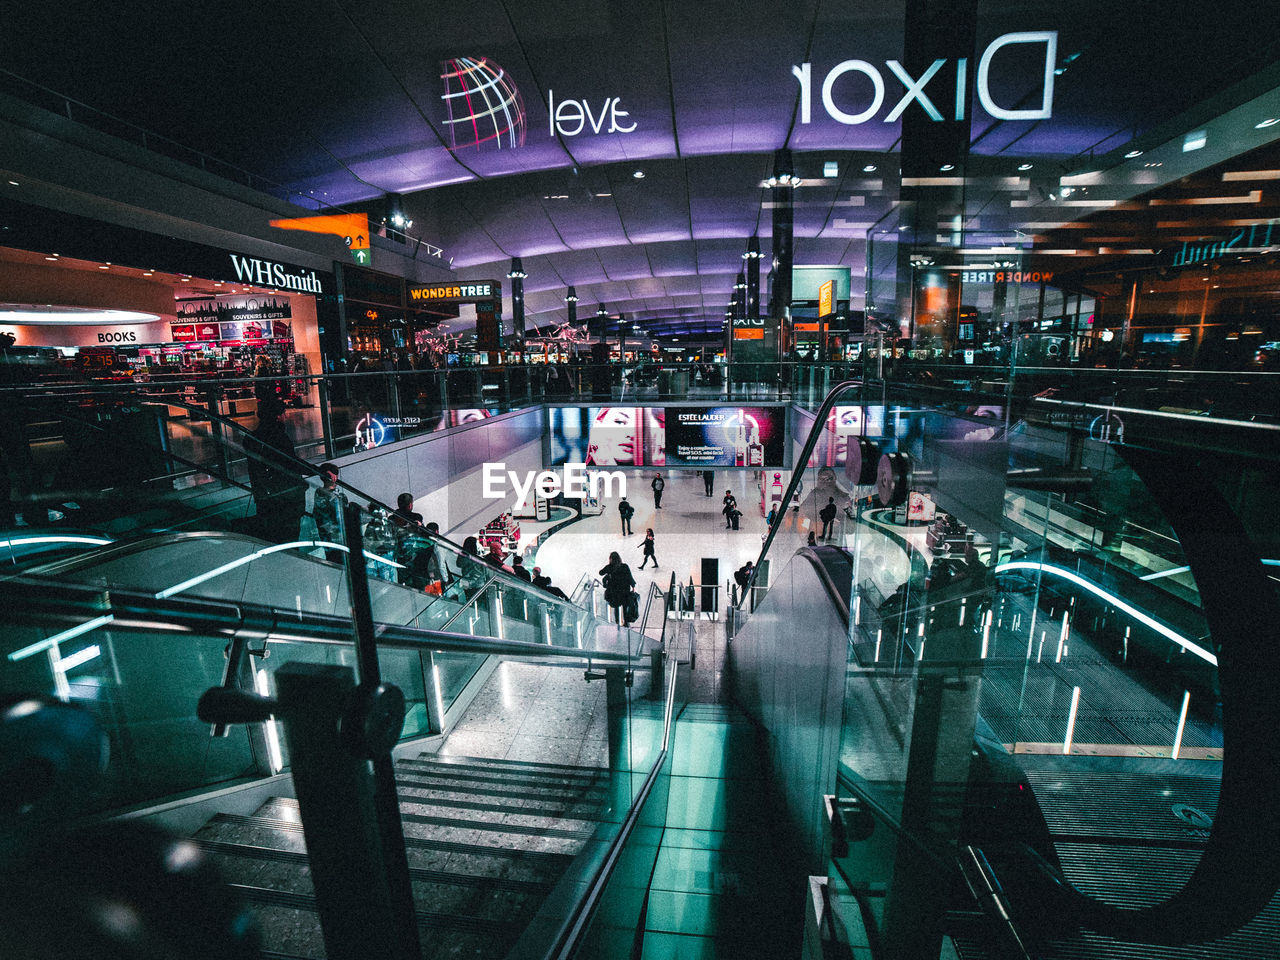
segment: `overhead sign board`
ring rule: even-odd
[[[501,284],[496,281],[474,281],[465,283],[422,285],[412,285],[408,287],[409,299],[413,302],[449,303],[454,304],[500,300],[502,296]]]

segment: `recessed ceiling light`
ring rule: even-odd
[[[1135,149],[1128,152],[1124,155],[1126,159],[1133,159],[1138,157],[1144,154],[1142,150]]]
[[[110,269],[109,265],[99,265],[98,269],[103,270],[108,270]]]
[[[14,180],[10,180],[7,182],[11,185],[15,186],[19,186],[20,185],[18,181]]]
[[[943,172],[947,172],[955,169],[955,165],[949,163],[947,164],[943,164],[939,169]]]
[[[643,179],[645,176],[645,171],[638,169],[632,173],[633,178],[638,179]]]
[[[877,171],[877,166],[874,164],[867,164],[862,168],[863,172],[869,173]]]
[[[1264,129],[1280,123],[1280,117],[1273,117],[1262,120],[1255,125],[1255,129]]]
[[[1032,169],[1033,165],[1030,163],[1023,163],[1016,168],[1020,171],[1027,171]]]
[[[54,255],[46,256],[45,259],[49,261],[55,261],[59,258],[55,253]]]

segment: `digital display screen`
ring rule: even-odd
[[[713,407],[671,407],[666,409],[666,463],[673,466],[716,466],[777,467],[783,465],[785,445],[785,408],[775,407],[717,406]]]
[[[550,464],[581,463],[597,466],[715,466],[780,467],[785,463],[785,407],[733,406],[685,406],[673,407],[602,406],[598,407],[550,407],[548,413]]]

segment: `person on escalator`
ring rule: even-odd
[[[462,545],[462,551],[457,562],[457,581],[454,585],[463,600],[469,600],[488,579],[488,574],[484,568],[479,553],[477,537],[467,536]]]
[[[262,538],[276,544],[294,541],[298,537],[301,518],[306,511],[307,485],[296,463],[295,449],[282,420],[284,403],[273,397],[266,397],[258,403],[258,427],[245,437],[243,445],[248,458],[248,467],[253,498],[255,502],[258,533]]]
[[[369,575],[381,579],[395,581],[397,577],[397,568],[392,565],[396,553],[397,541],[395,528],[388,518],[386,508],[380,504],[372,503],[369,508],[370,519],[363,533],[366,568]],[[377,558],[372,560],[368,555]]]
[[[321,464],[319,468],[322,484],[313,494],[312,516],[317,528],[318,538],[329,543],[344,544],[343,518],[347,501],[345,496],[337,487],[339,468],[333,463],[327,462]],[[331,562],[341,564],[345,552],[335,547],[325,547],[325,558]]]

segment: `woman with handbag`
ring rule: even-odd
[[[622,625],[625,621],[624,609],[636,582],[628,565],[621,561],[619,553],[615,551],[610,553],[608,564],[599,571],[603,583],[605,600],[611,611],[613,621]]]

